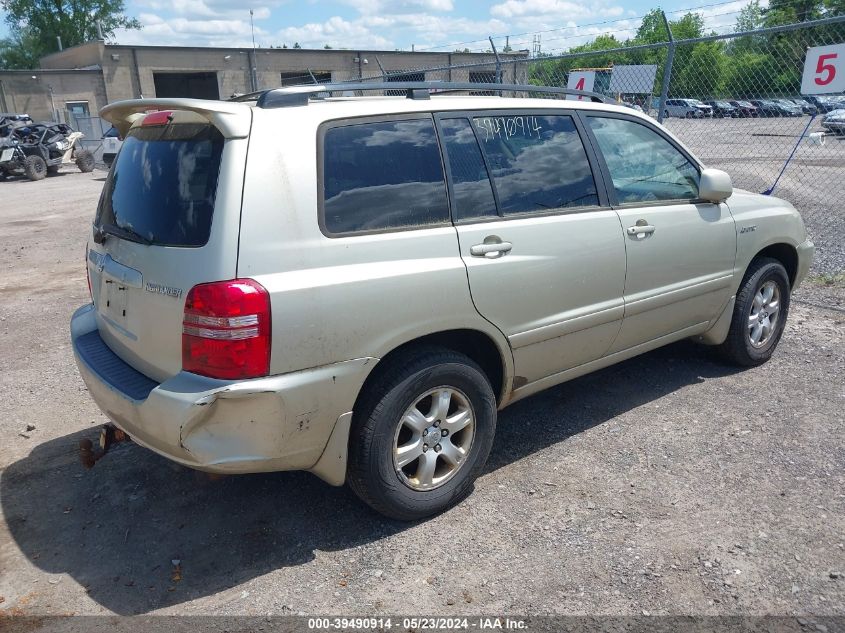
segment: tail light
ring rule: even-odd
[[[182,362],[183,370],[218,379],[244,379],[265,376],[269,373],[271,342],[270,297],[265,288],[252,279],[236,279],[227,281],[196,285],[190,290],[186,300],[183,323],[182,348]]]

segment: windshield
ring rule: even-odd
[[[127,136],[112,168],[102,193],[95,223],[101,231],[117,233],[122,238],[145,243],[169,246],[197,247],[204,245],[209,238],[224,137],[211,125],[191,123],[132,128]]]

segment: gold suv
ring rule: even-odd
[[[101,195],[86,256],[92,301],[75,312],[71,326],[76,360],[91,395],[112,422],[140,444],[188,467],[223,473],[308,469],[334,486],[347,482],[364,501],[388,516],[411,520],[438,512],[463,499],[483,468],[493,441],[498,410],[543,389],[686,337],[719,346],[728,360],[750,367],[770,358],[784,330],[791,293],[808,271],[814,250],[797,211],[785,201],[734,189],[726,172],[706,168],[670,132],[639,112],[605,103],[596,95],[532,86],[481,86],[485,90],[526,96],[468,96],[479,85],[392,83],[273,89],[228,102],[157,98],[114,103],[101,111],[124,139]],[[368,90],[408,96],[333,96]],[[575,100],[536,98],[562,93]]]

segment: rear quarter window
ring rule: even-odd
[[[432,118],[420,119],[366,122],[330,127],[324,131],[323,146],[321,223],[326,234],[333,235],[427,227],[450,222],[442,162]]]
[[[100,201],[95,222],[97,226],[107,231],[110,226],[136,236],[138,240],[164,246],[199,247],[207,243],[210,234],[224,140],[218,129],[206,124],[175,124],[133,128],[128,134],[107,179]]]

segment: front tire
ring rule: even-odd
[[[26,157],[24,165],[24,172],[27,178],[33,181],[44,179],[47,174],[47,165],[45,161],[41,156],[35,155],[31,155]]]
[[[790,282],[786,270],[779,261],[769,258],[760,258],[752,261],[744,277],[735,301],[733,317],[727,338],[719,349],[722,354],[728,361],[740,366],[749,367],[763,364],[771,357],[782,335],[788,314],[790,302]]]
[[[444,348],[428,347],[414,351],[410,357],[398,358],[379,369],[379,377],[367,388],[355,413],[349,440],[348,483],[357,496],[377,511],[391,518],[408,521],[421,519],[438,513],[454,505],[467,496],[485,464],[492,446],[496,423],[496,399],[489,381],[479,366],[465,355]]]

